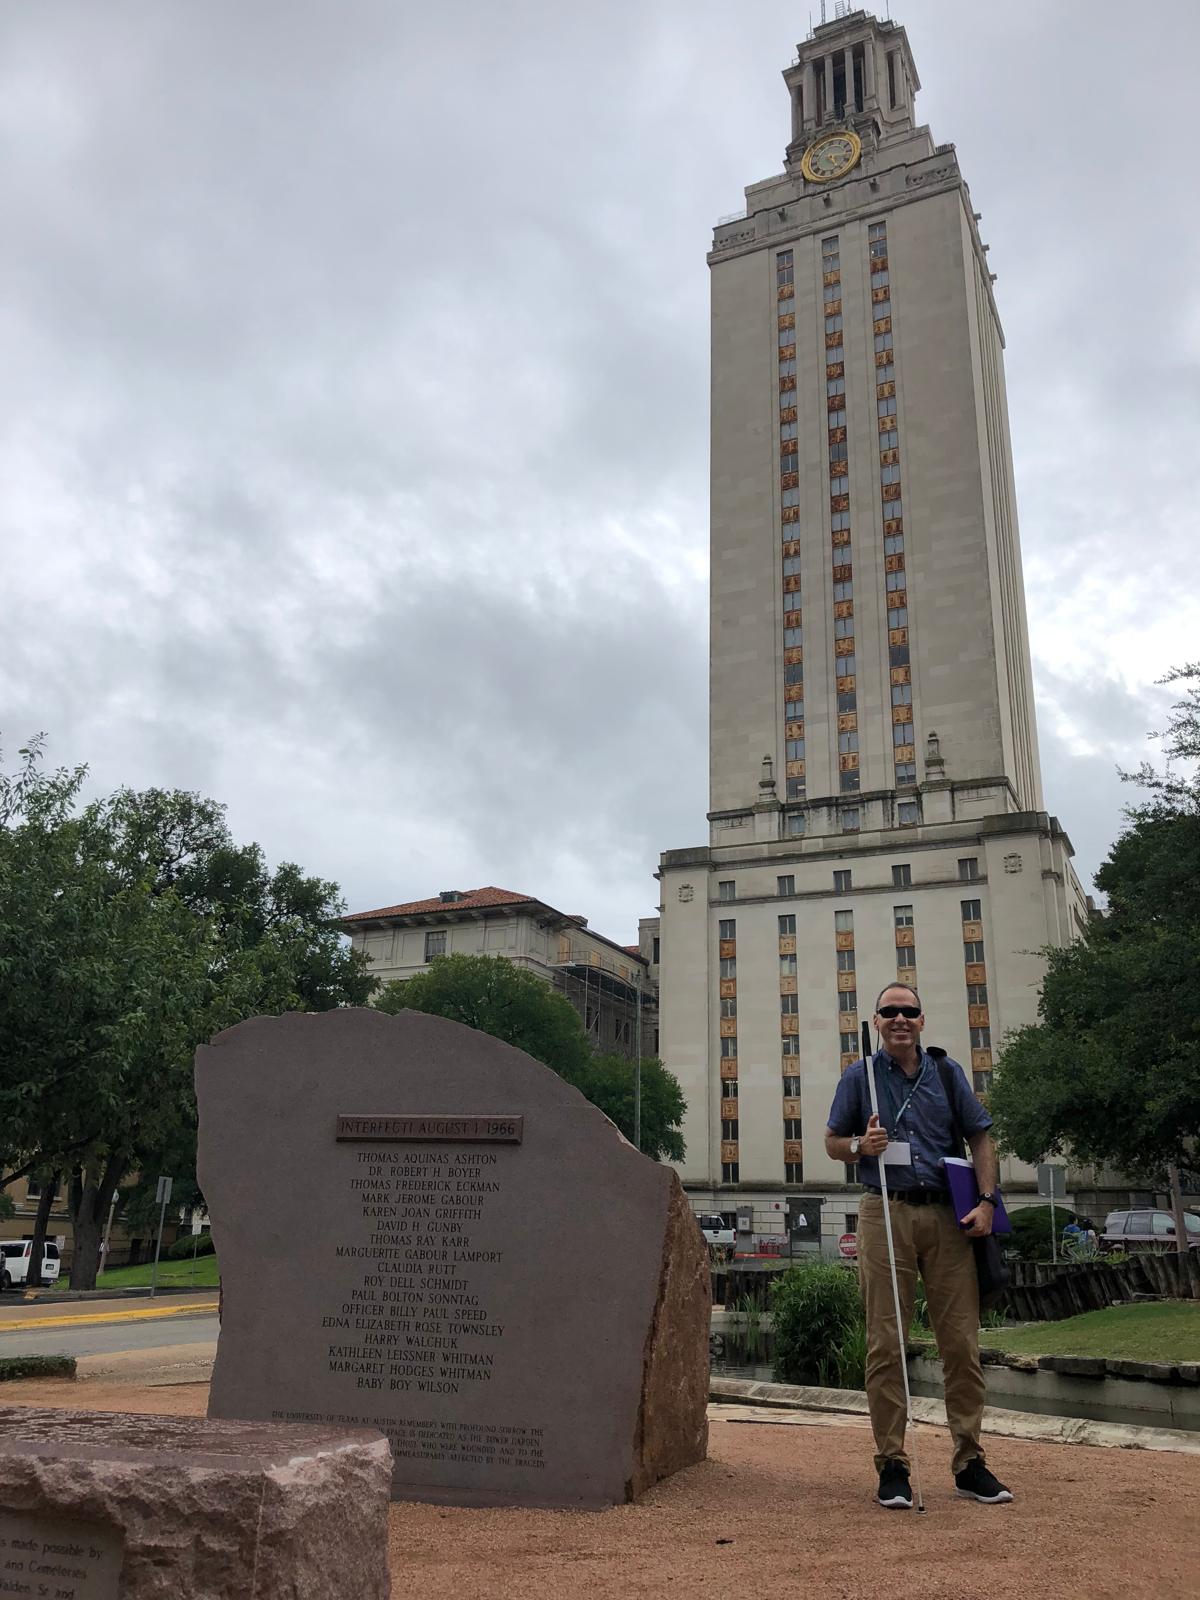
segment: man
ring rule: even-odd
[[[1012,1500],[1012,1494],[986,1467],[980,1436],[986,1391],[978,1351],[979,1301],[972,1239],[991,1234],[998,1167],[989,1114],[968,1088],[958,1063],[950,1062],[951,1097],[948,1101],[935,1058],[920,1045],[925,1018],[915,988],[897,983],[880,992],[873,1022],[883,1045],[869,1063],[860,1060],[843,1073],[831,1108],[825,1140],[826,1153],[838,1163],[857,1164],[865,1192],[859,1207],[858,1261],[867,1325],[866,1389],[877,1452],[878,1502],[888,1509],[911,1509],[910,1464],[905,1449],[906,1411],[878,1166],[890,1143],[897,1145],[886,1165],[896,1269],[906,1337],[911,1321],[918,1271],[925,1285],[930,1318],[944,1370],[945,1400],[953,1447],[953,1470],[957,1493],[990,1505]],[[980,1203],[962,1219],[954,1216],[941,1157],[962,1154],[955,1129],[968,1139],[980,1192]],[[880,1115],[872,1115],[867,1069],[875,1074]]]

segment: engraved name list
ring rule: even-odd
[[[320,1326],[329,1332],[328,1368],[358,1389],[457,1395],[465,1385],[491,1383],[505,1329],[489,1307],[489,1293],[503,1264],[504,1249],[480,1247],[474,1239],[502,1190],[498,1154],[484,1150],[388,1149],[358,1149],[348,1183],[353,1205],[364,1223],[362,1238],[333,1245],[337,1260],[361,1262],[362,1269],[346,1298],[325,1313]]]

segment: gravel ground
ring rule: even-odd
[[[390,1511],[390,1553],[394,1600],[445,1593],[462,1600],[560,1600],[571,1592],[618,1600],[744,1595],[830,1600],[1090,1600],[1183,1600],[1200,1595],[1200,1459],[1190,1456],[996,1440],[988,1453],[991,1464],[1019,1498],[1010,1506],[986,1507],[954,1498],[945,1430],[921,1428],[927,1514],[884,1512],[874,1505],[870,1434],[860,1420],[803,1414],[785,1421],[738,1421],[722,1406],[714,1409],[708,1461],[660,1485],[639,1504],[597,1513],[453,1509],[404,1503]],[[2,1402],[202,1415],[207,1393],[203,1382],[138,1387],[98,1378],[80,1383],[24,1382],[3,1385]]]

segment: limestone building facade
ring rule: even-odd
[[[1087,912],[1065,832],[1043,804],[1004,374],[1002,334],[986,247],[953,146],[938,143],[914,115],[919,79],[904,28],[859,10],[815,29],[783,74],[791,120],[782,173],[747,187],[745,213],[716,226],[711,253],[711,610],[709,843],[665,852],[660,865],[662,1056],[687,1093],[685,1182],[699,1208],[759,1211],[764,1227],[781,1226],[788,1196],[823,1198],[826,1234],[855,1222],[857,1186],[823,1154],[823,1128],[840,1069],[860,1055],[859,1025],[888,981],[918,983],[928,1018],[926,1039],[949,1048],[985,1093],[999,1037],[1035,1017],[1043,946],[1074,938]],[[1010,1190],[1032,1175],[1008,1169]]]

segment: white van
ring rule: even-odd
[[[30,1240],[0,1241],[0,1290],[19,1285],[25,1285],[28,1277],[32,1245]],[[41,1276],[43,1285],[53,1284],[59,1277],[61,1269],[60,1249],[57,1243],[47,1239],[44,1245]]]

